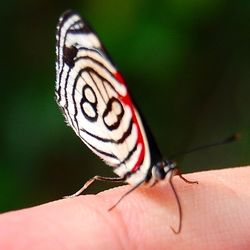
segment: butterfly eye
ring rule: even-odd
[[[74,67],[75,64],[74,59],[76,57],[77,53],[77,48],[74,46],[69,47],[65,46],[64,45],[63,52],[63,57],[64,61],[70,68]]]

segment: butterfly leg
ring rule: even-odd
[[[198,184],[198,181],[193,181],[187,180],[184,176],[183,178],[182,174],[178,174],[181,179],[185,182],[189,184]]]
[[[149,187],[153,187],[159,182],[156,180],[154,180],[150,185]]]
[[[93,177],[84,184],[83,187],[73,194],[68,196],[63,197],[66,198],[70,198],[75,197],[79,195],[90,186],[93,182],[97,180],[100,181],[118,182],[122,182],[126,180],[125,179],[123,176],[123,178],[119,177],[107,177],[99,176],[95,176]]]
[[[180,200],[178,195],[176,191],[172,181],[172,177],[175,175],[177,175],[185,182],[189,184],[198,184],[198,181],[192,181],[188,180],[184,177],[182,175],[179,170],[180,169],[176,169],[174,173],[173,171],[169,182],[172,189],[177,202],[179,214],[179,224],[177,230],[176,230],[172,227],[171,226],[172,231],[176,234],[179,234],[181,230],[182,224],[182,210]]]
[[[198,181],[191,181],[187,179],[184,177],[183,176],[178,168],[177,167],[174,171],[174,175],[178,175],[183,181],[189,184],[198,184]]]
[[[143,180],[131,188],[125,193],[121,196],[119,200],[111,207],[107,210],[110,211],[114,209],[125,197],[140,186],[146,181],[144,180]]]

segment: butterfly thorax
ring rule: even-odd
[[[163,160],[158,162],[152,167],[151,172],[151,174],[152,175],[148,176],[148,180],[147,182],[151,183],[155,183],[161,180],[168,179],[168,180],[173,176],[177,174],[178,174],[178,169],[176,165],[176,162],[174,162],[170,160]]]

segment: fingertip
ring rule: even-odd
[[[59,249],[63,248],[76,249],[121,249],[133,249],[137,248],[152,249],[156,247],[176,249],[211,249],[215,246],[225,249],[229,242],[240,249],[242,242],[249,243],[250,235],[248,235],[250,203],[249,199],[244,199],[249,188],[250,168],[238,168],[225,170],[204,172],[188,175],[187,178],[199,181],[199,185],[190,185],[184,182],[176,176],[173,180],[180,199],[183,213],[182,227],[180,232],[177,236],[174,232],[178,226],[178,212],[176,202],[168,182],[162,182],[152,188],[141,187],[130,194],[120,203],[110,211],[109,210],[130,187],[124,186],[106,191],[95,195],[85,195],[69,199],[64,199],[27,209],[0,215],[0,249],[30,249],[30,246],[38,245],[43,249]]]

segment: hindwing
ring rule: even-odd
[[[56,51],[57,55],[56,66],[57,73],[56,78],[56,101],[61,108],[67,122],[86,145],[109,165],[113,167],[115,173],[122,177],[128,176],[128,182],[135,184],[145,178],[151,166],[151,159],[147,136],[140,116],[130,97],[127,87],[121,75],[113,65],[99,39],[87,23],[76,13],[72,11],[68,11],[61,16],[57,29],[57,40]]]

